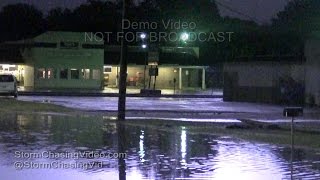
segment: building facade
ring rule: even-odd
[[[104,60],[103,62],[104,53],[104,49],[89,48],[95,45],[103,45],[103,42],[92,42],[94,41],[87,42],[84,37],[83,33],[65,32],[48,32],[32,39],[32,44],[38,44],[38,46],[34,46],[29,48],[25,48],[23,52],[23,57],[25,60],[25,77],[24,86],[29,87],[33,87],[36,89],[58,89],[62,88],[101,89],[103,84],[101,83],[103,76],[103,70]]]
[[[225,63],[224,68],[224,99],[227,101],[263,102],[272,103],[295,104],[320,105],[320,32],[313,32],[305,43],[304,57],[288,57],[284,59],[280,58],[268,62],[262,61],[251,61],[243,62]]]
[[[270,103],[293,103],[297,103],[303,101],[303,99],[292,99],[294,98],[304,96],[304,92],[301,86],[305,84],[305,67],[304,63],[294,62],[240,62],[236,63],[226,63],[224,67],[224,100],[229,101],[259,102]]]
[[[170,65],[158,65],[158,75],[156,79],[149,76],[150,66],[146,66],[146,70],[144,65],[134,65],[130,64],[132,65],[128,65],[128,71],[127,86],[135,88],[153,88],[153,84],[155,83],[155,88],[158,89],[206,89],[206,81],[205,83],[206,75],[206,67],[202,66],[192,66]],[[119,74],[120,69],[118,65],[104,65],[104,82],[106,87],[117,87]]]
[[[307,60],[306,63],[306,72],[305,76],[306,84],[306,101],[311,104],[313,103],[317,105],[320,105],[320,32],[315,32],[313,33],[312,33],[310,38],[307,42],[306,40],[305,51],[305,55]]]
[[[107,87],[114,88],[118,87],[119,75],[120,70],[119,66],[120,52],[120,46],[105,46],[101,38],[87,38],[85,32],[55,32],[49,31],[34,38],[22,41],[0,44],[0,73],[11,73],[15,75],[20,82],[20,85],[27,89],[45,89],[49,90],[60,89],[88,89],[101,90]],[[149,77],[149,71],[154,65],[150,65],[145,51],[140,46],[129,47],[130,53],[138,53],[142,55],[134,59],[129,53],[129,57],[127,85],[133,88],[153,88],[154,83],[156,89],[206,89],[205,78],[205,72],[206,66],[170,64],[161,63],[166,57],[161,59],[156,65],[159,71],[157,78]],[[194,54],[195,59],[199,58],[199,51],[197,48],[171,48],[167,47],[162,49],[173,52],[179,49],[179,54],[186,55],[185,49],[189,50]],[[14,50],[18,60],[13,60],[12,57],[4,56],[1,52],[2,49],[7,49],[8,46],[10,50]],[[137,61],[141,63],[131,63]]]

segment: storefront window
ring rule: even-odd
[[[45,75],[46,73],[45,68],[39,68],[37,71],[37,78],[40,79],[45,79],[46,76]]]
[[[90,69],[82,69],[82,75],[83,79],[90,79]]]
[[[92,79],[99,80],[100,80],[101,77],[100,70],[96,69],[94,69],[92,75]]]
[[[68,69],[61,69],[60,72],[60,79],[68,79]]]
[[[78,69],[71,69],[71,79],[79,79],[79,74],[80,74]]]
[[[56,77],[56,72],[55,74],[56,71],[52,68],[48,68],[47,71],[47,78],[50,79],[55,79]]]

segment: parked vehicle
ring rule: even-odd
[[[10,74],[0,74],[0,95],[7,95],[14,96],[16,98],[18,97],[18,93],[17,88],[18,81],[16,79],[14,75]]]

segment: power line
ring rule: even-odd
[[[245,17],[251,19],[249,20],[255,21],[259,23],[263,23],[262,24],[264,23],[262,22],[258,19],[242,12],[241,12],[238,10],[226,5],[223,3],[217,0],[215,0],[216,3],[222,7],[232,12]]]

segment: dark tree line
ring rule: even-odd
[[[208,0],[190,0],[186,1],[168,0],[146,0],[138,5],[131,3],[128,13],[131,21],[144,22],[157,22],[159,25],[163,21],[171,20],[176,21],[196,22],[197,27],[191,31],[198,32],[216,32],[223,31],[234,32],[232,42],[196,42],[189,46],[199,46],[201,50],[201,56],[204,62],[208,63],[229,61],[240,56],[254,57],[260,55],[272,55],[277,56],[289,54],[301,54],[305,37],[312,31],[319,30],[320,4],[319,0],[296,0],[290,1],[285,9],[278,13],[277,17],[273,19],[271,25],[259,25],[255,22],[220,16],[218,8],[214,1]],[[33,6],[25,4],[16,4],[3,7],[0,13],[0,41],[11,41],[31,38],[46,31],[105,32],[119,32],[121,29],[121,19],[122,1],[111,2],[111,1],[88,0],[88,2],[79,6],[73,10],[66,8],[57,8],[50,10],[46,16]],[[169,31],[160,27],[154,31]],[[171,31],[182,31],[169,29]]]

